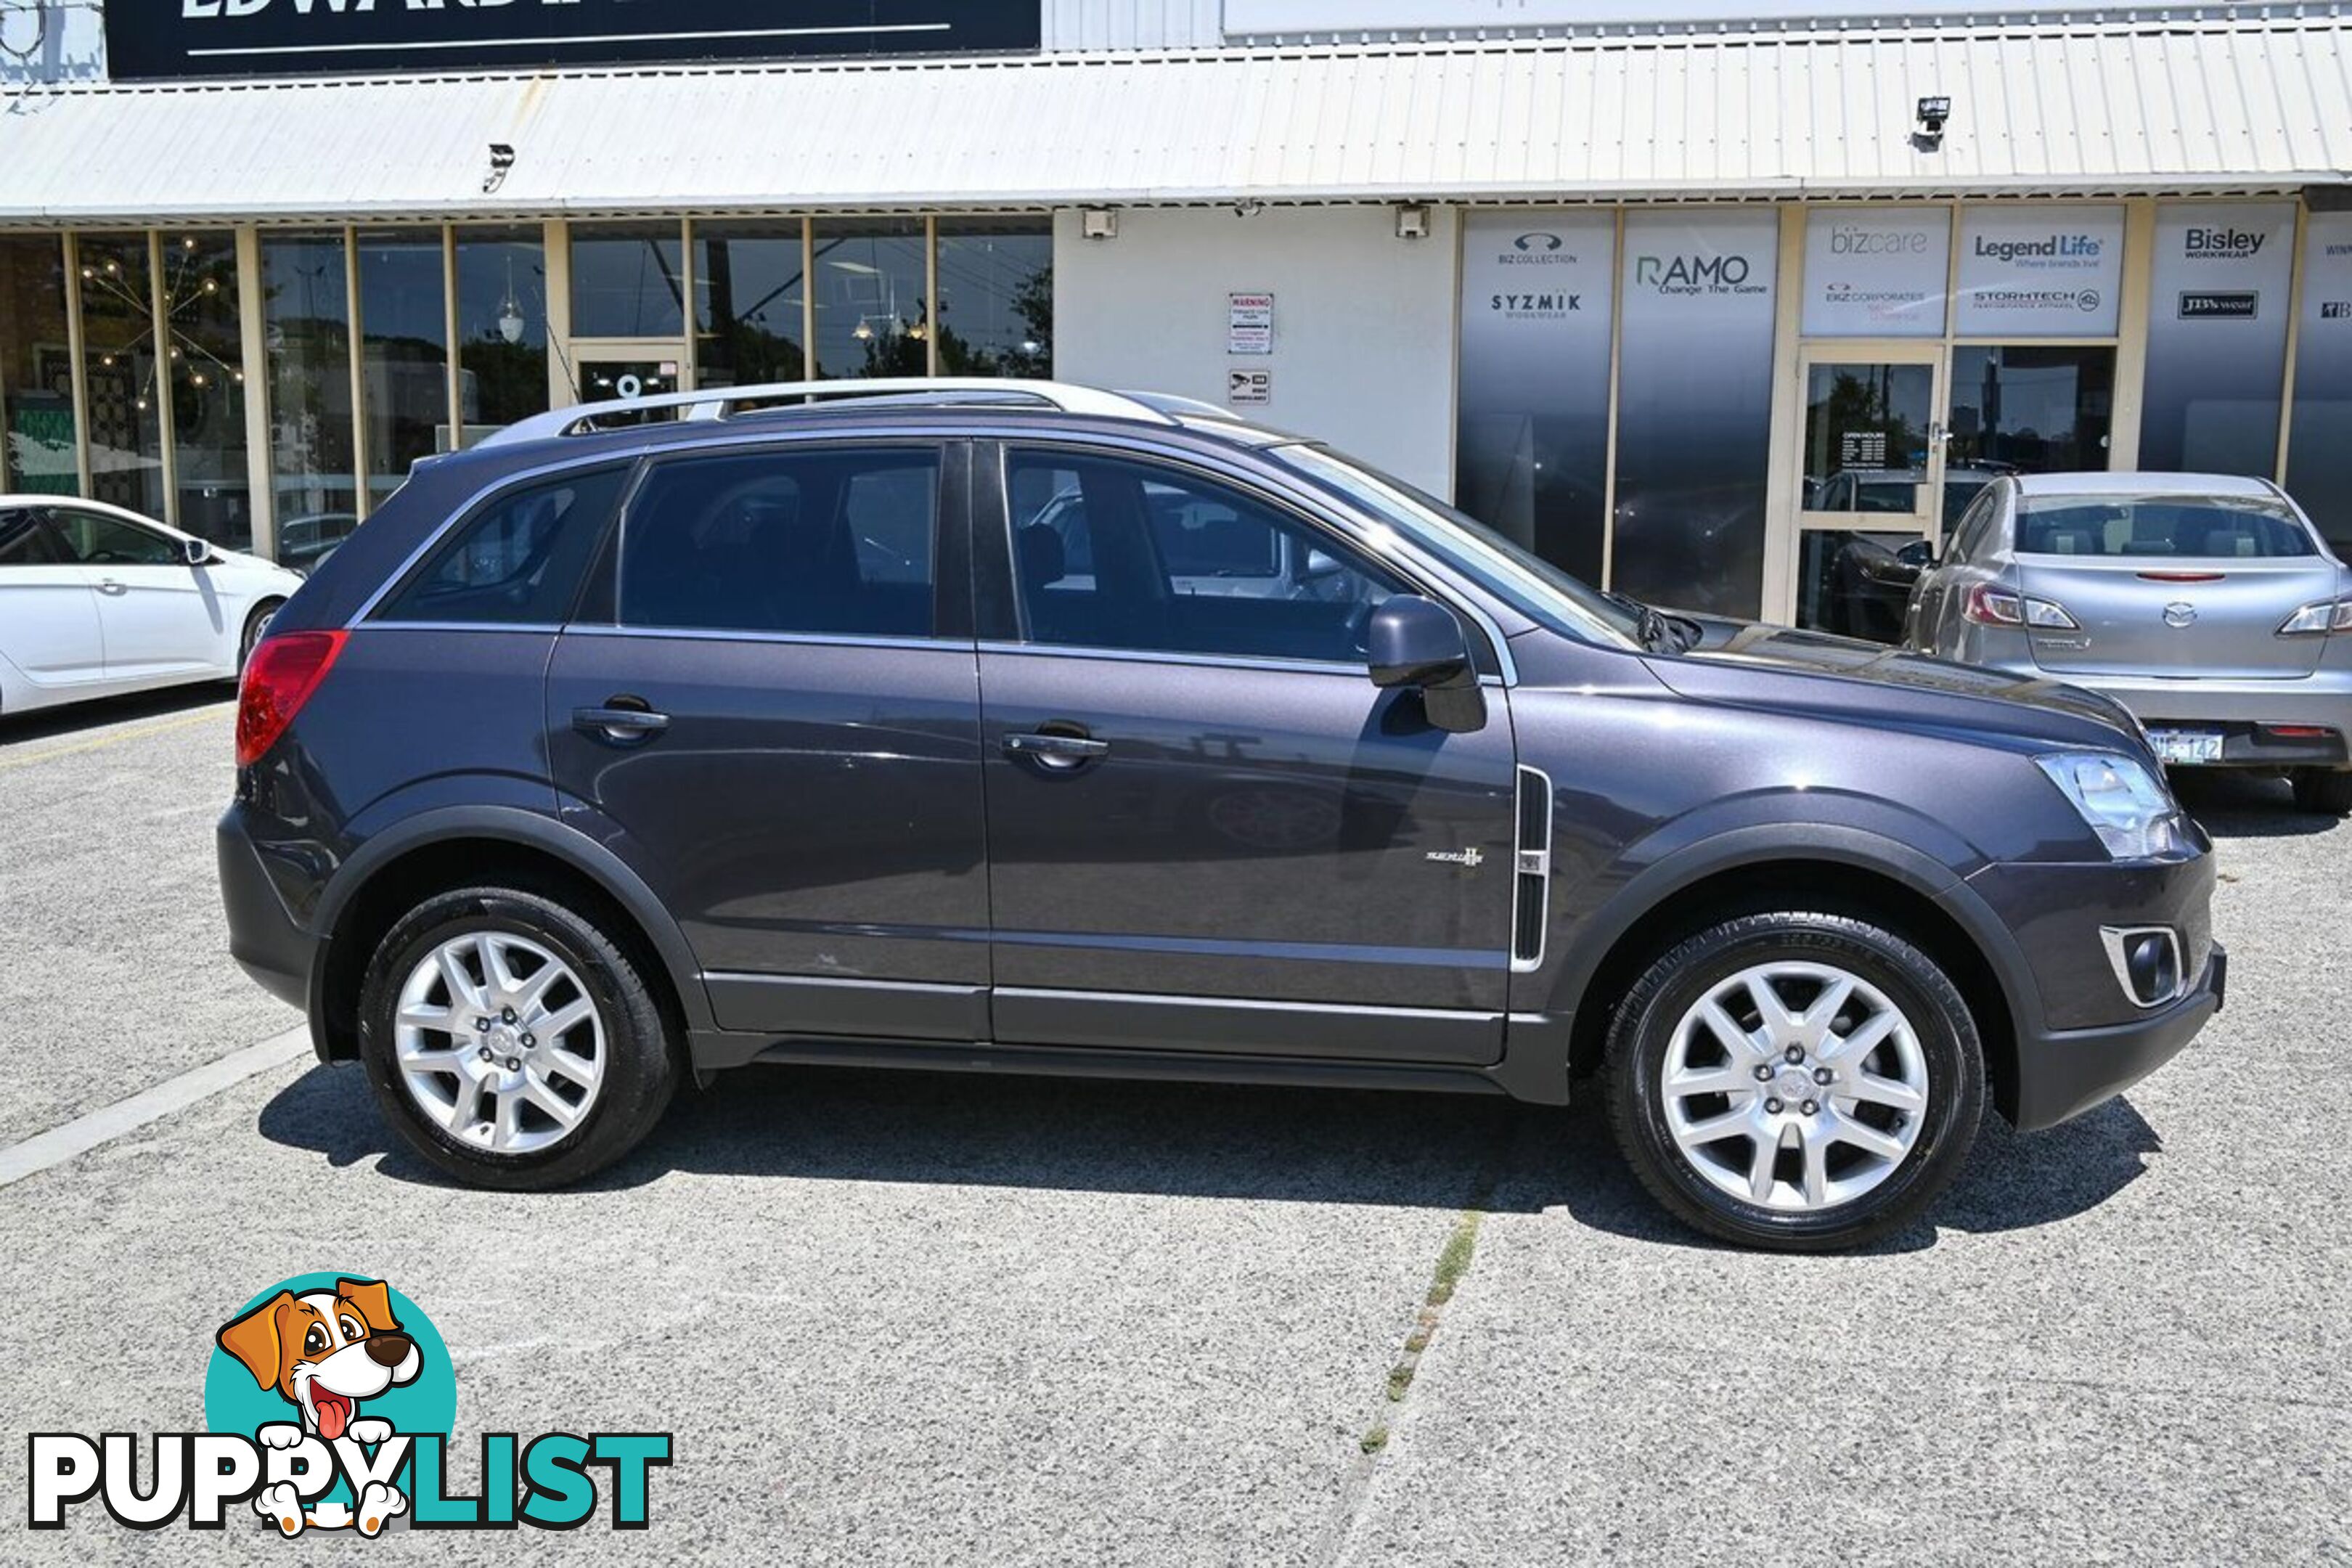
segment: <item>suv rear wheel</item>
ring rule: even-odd
[[[402,919],[379,945],[362,988],[360,1052],[384,1115],[410,1145],[443,1171],[470,1184],[504,1189],[541,1189],[578,1181],[620,1159],[651,1131],[676,1088],[676,1052],[637,958],[601,925],[536,892],[485,886],[436,895]]]
[[[1793,1251],[1830,1250],[1868,1243],[1906,1224],[1951,1181],[1973,1143],[1986,1103],[1985,1073],[1978,1032],[1964,1000],[1937,963],[1901,937],[1864,921],[1825,913],[1785,912],[1735,918],[1687,939],[1653,963],[1620,1007],[1608,1041],[1606,1076],[1616,1141],[1644,1186],[1676,1216],[1709,1235],[1739,1244]]]

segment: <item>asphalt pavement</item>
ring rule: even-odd
[[[457,1363],[459,1480],[478,1431],[672,1431],[677,1463],[654,1477],[651,1533],[319,1540],[286,1551],[479,1561],[1386,1564],[1580,1562],[2339,1562],[2352,1559],[2352,1198],[2342,1110],[2352,974],[2340,961],[2352,829],[2292,815],[2278,784],[2225,780],[2189,797],[2221,841],[2217,928],[2233,954],[2231,1007],[2189,1056],[2070,1127],[2022,1139],[1996,1125],[1932,1221],[1860,1258],[1777,1259],[1701,1245],[1660,1218],[1616,1164],[1599,1117],[1457,1098],[759,1068],[684,1099],[646,1150],[585,1191],[516,1198],[455,1190],[393,1145],[357,1072],[291,1060],[0,1189],[8,1261],[0,1375],[14,1434],[0,1436],[0,1562],[94,1563],[251,1557],[248,1535],[134,1534],[89,1507],[55,1536],[24,1529],[25,1432],[198,1429],[212,1332],[256,1289],[311,1268],[382,1276],[430,1312]],[[229,710],[215,692],[0,728],[0,1151],[296,1024],[228,964],[212,881],[210,826],[227,791]]]

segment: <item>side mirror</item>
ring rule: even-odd
[[[212,548],[208,542],[200,539],[191,538],[182,541],[182,551],[184,563],[192,568],[205,565],[212,560]]]
[[[1382,689],[1415,689],[1428,721],[1435,728],[1453,733],[1469,733],[1484,728],[1486,719],[1486,704],[1463,627],[1452,612],[1425,597],[1399,594],[1383,601],[1372,613],[1367,631],[1368,663],[1372,682]]]
[[[1895,552],[1895,560],[1923,572],[1932,568],[1937,564],[1935,546],[1929,541],[1920,540],[1905,545]]]
[[[1475,682],[1466,639],[1460,624],[1450,611],[1423,596],[1398,594],[1386,599],[1374,610],[1369,622],[1367,649],[1371,680],[1379,687],[1453,687]]]

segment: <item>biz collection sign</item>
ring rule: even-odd
[[[1948,208],[1915,211],[1843,209],[1815,210],[1808,216],[1802,331],[1806,336],[1940,337],[1944,330],[1949,263],[1950,219]]]
[[[1956,331],[1959,335],[2015,339],[2113,336],[2117,329],[2124,244],[2125,214],[2120,206],[2077,207],[2039,206],[1975,209],[1965,216],[1958,265]]]
[[[1041,44],[1042,10],[1033,0],[482,0],[444,5],[440,0],[110,0],[104,11],[110,76],[123,80],[645,63],[799,57],[1034,51]]]
[[[1456,494],[1462,504],[1513,538],[1594,581],[1601,574],[1615,238],[1614,216],[1585,210],[1517,209],[1469,216],[1463,223]]]

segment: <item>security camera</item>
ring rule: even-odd
[[[1920,97],[1916,101],[1916,115],[1923,133],[1929,138],[1940,137],[1951,114],[1951,100],[1948,95]]]

